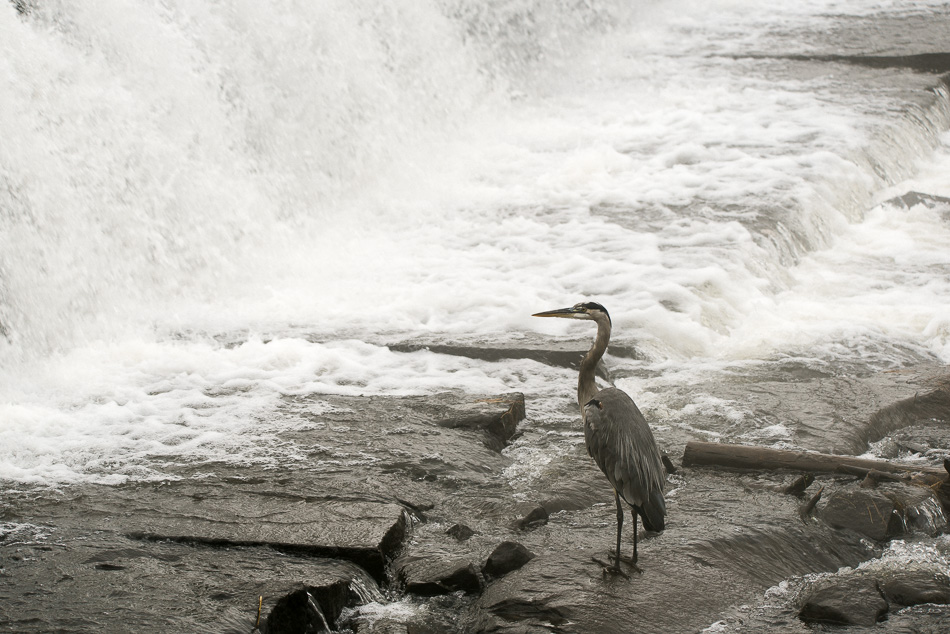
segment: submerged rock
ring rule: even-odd
[[[549,519],[549,512],[543,507],[540,506],[533,509],[516,523],[517,528],[521,530],[529,530],[537,528],[546,524]]]
[[[474,529],[462,524],[456,524],[446,530],[446,534],[453,537],[459,541],[465,541],[472,537],[475,533]]]

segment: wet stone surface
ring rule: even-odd
[[[158,630],[252,632],[261,600],[260,629],[274,632],[303,627],[362,632],[549,632],[624,631],[633,625],[640,632],[699,631],[736,605],[746,603],[786,578],[856,566],[878,555],[880,546],[861,533],[829,521],[833,500],[877,495],[903,513],[927,486],[885,483],[868,490],[854,474],[819,475],[786,493],[798,473],[721,472],[711,468],[681,468],[667,480],[668,526],[662,534],[640,533],[640,573],[608,576],[594,559],[606,560],[616,533],[611,487],[586,455],[581,431],[510,420],[532,407],[517,395],[487,396],[439,395],[431,397],[288,397],[276,414],[301,422],[283,436],[290,458],[278,468],[224,465],[179,466],[181,480],[118,486],[86,486],[57,491],[23,491],[6,495],[0,523],[0,619],[16,631]],[[892,583],[892,595],[904,598],[941,596],[942,589],[921,578]],[[561,457],[522,477],[518,457],[541,448]],[[658,439],[679,466],[683,446],[674,428],[656,425]],[[796,383],[795,399],[824,399],[809,380]],[[799,507],[822,486],[825,493],[812,515],[803,519]],[[577,406],[564,399],[563,419],[574,420]],[[909,377],[900,376],[889,389],[904,394]],[[912,411],[897,410],[910,427],[918,423]],[[393,605],[413,608],[395,616],[384,611]],[[925,532],[905,520],[904,535]],[[632,547],[627,523],[623,548]]]
[[[897,611],[904,607],[925,604],[945,605],[950,603],[950,580],[945,572],[933,569],[913,569],[896,571],[859,570],[817,583],[801,598],[802,605],[799,616],[804,622],[843,625],[859,625],[870,626],[886,618],[890,611]]]

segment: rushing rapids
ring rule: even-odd
[[[90,537],[52,510],[57,499],[88,500],[99,490],[106,511],[131,488],[200,483],[297,477],[284,494],[307,482],[337,497],[378,495],[416,512],[415,539],[431,552],[446,549],[443,522],[479,524],[465,556],[482,558],[509,535],[511,522],[541,505],[552,519],[523,540],[535,556],[522,575],[488,589],[470,622],[504,611],[553,560],[566,576],[575,575],[609,521],[570,401],[576,371],[569,366],[589,342],[583,326],[530,320],[538,309],[590,299],[608,305],[616,328],[604,375],[635,398],[663,448],[677,461],[687,440],[720,440],[798,449],[908,457],[936,465],[950,450],[924,417],[906,428],[879,426],[874,412],[934,387],[950,357],[950,159],[946,37],[950,14],[946,2],[821,0],[777,8],[745,0],[651,2],[434,1],[221,3],[210,0],[124,2],[0,0],[0,482],[10,509],[0,516],[0,545],[70,543],[72,557],[98,558],[75,545]],[[776,507],[800,524],[797,507],[771,495],[780,482],[689,474],[671,482],[670,529],[646,548],[690,547],[669,560],[670,575],[729,569],[734,585],[709,594],[705,612],[682,627],[781,627],[814,571],[829,574],[881,554],[815,527],[762,518]],[[431,427],[401,401],[447,393],[464,397],[523,392],[528,417],[501,453],[461,449],[455,433]],[[354,622],[440,620],[472,606],[414,602],[390,591],[353,616]],[[892,544],[873,566],[945,565],[946,539],[920,531],[905,545]],[[552,602],[551,618],[601,617]],[[161,566],[188,552],[162,542]],[[243,565],[278,567],[255,550]],[[702,516],[710,517],[708,543],[698,541]],[[616,587],[606,605],[630,608]],[[133,543],[101,546],[111,553],[140,548]],[[203,562],[187,572],[200,588]]]

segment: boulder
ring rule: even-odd
[[[821,518],[832,527],[840,529],[849,529],[876,541],[882,541],[899,536],[904,532],[903,522],[896,503],[881,491],[862,488],[851,488],[837,491],[830,496],[821,512]]]
[[[476,532],[471,528],[462,524],[456,524],[446,530],[446,534],[461,542],[467,540],[473,536]]]
[[[543,506],[538,506],[533,509],[516,523],[517,528],[521,530],[531,530],[547,524],[549,517],[548,511]]]
[[[903,570],[889,575],[880,585],[889,602],[905,606],[910,606],[922,604],[950,604],[950,578],[944,573],[932,570]]]
[[[471,561],[465,558],[441,559],[437,557],[422,557],[412,556],[399,558],[394,565],[398,578],[404,583],[406,592],[421,596],[433,596],[447,594],[458,591],[469,593],[479,592],[485,586],[481,573]]]
[[[938,569],[864,569],[837,574],[815,583],[802,597],[799,615],[802,620],[809,623],[828,623],[842,625],[872,625],[885,618],[889,610],[924,604],[950,604],[950,577]]]
[[[318,587],[307,587],[299,589],[286,595],[279,600],[266,619],[266,633],[271,634],[300,634],[306,632],[330,632],[336,630],[335,621],[344,607],[348,606],[349,584],[339,581],[328,586]]]
[[[804,598],[798,617],[806,623],[826,623],[842,625],[873,625],[886,615],[889,605],[877,582],[870,574],[855,574],[842,578],[837,576],[828,578],[812,587],[810,591]]]
[[[888,482],[870,489],[863,484],[837,491],[830,497],[821,514],[823,520],[833,527],[853,530],[873,540],[883,541],[897,537],[911,531],[919,531],[933,536],[946,530],[947,522],[934,488],[912,484]]]
[[[536,556],[520,543],[511,541],[505,541],[495,548],[486,561],[483,571],[486,576],[498,578],[520,568]]]

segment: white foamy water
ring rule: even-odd
[[[392,353],[385,341],[478,335],[513,344],[529,332],[585,334],[582,325],[530,319],[530,313],[593,298],[610,308],[618,340],[637,346],[660,379],[794,355],[822,365],[858,359],[870,369],[891,368],[924,357],[950,361],[950,310],[946,252],[950,237],[946,206],[896,208],[883,201],[912,189],[950,197],[947,90],[920,104],[932,78],[768,57],[838,52],[822,33],[895,16],[929,14],[942,2],[813,1],[779,9],[748,1],[579,4],[393,0],[380,3],[51,2],[20,15],[12,3],[0,3],[0,447],[0,479],[52,484],[162,477],[166,460],[273,460],[282,450],[274,434],[292,422],[269,418],[280,396],[303,394],[416,394],[450,390],[489,393],[518,389],[540,398],[560,393],[571,373],[523,361],[485,363],[432,353]],[[847,52],[874,52],[859,38],[837,42]]]

